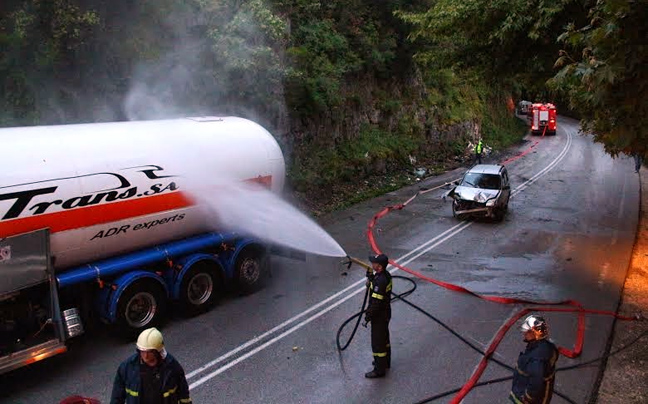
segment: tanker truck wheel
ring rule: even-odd
[[[117,312],[117,323],[121,333],[127,336],[132,336],[140,332],[145,329],[159,325],[164,317],[166,310],[166,294],[163,288],[159,283],[152,279],[140,279],[127,287],[119,298]]]
[[[261,289],[265,281],[269,274],[269,263],[265,250],[259,246],[251,245],[246,247],[240,252],[235,265],[235,280],[237,288],[244,294],[249,294]]]
[[[218,300],[222,291],[222,283],[218,265],[211,261],[204,260],[194,263],[183,277],[180,290],[180,298],[183,308],[183,313],[189,316],[193,316],[208,311]]]

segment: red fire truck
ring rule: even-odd
[[[530,113],[531,135],[540,135],[544,134],[549,135],[556,135],[557,124],[556,117],[556,108],[554,104],[548,103],[534,103],[530,109]]]

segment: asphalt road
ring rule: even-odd
[[[361,328],[348,349],[339,355],[334,342],[339,325],[361,307],[365,270],[355,265],[350,271],[339,265],[339,259],[309,256],[303,261],[273,256],[273,277],[263,290],[250,296],[229,296],[209,313],[190,319],[174,318],[163,328],[167,349],[180,360],[187,373],[194,403],[411,403],[462,385],[474,370],[481,356],[423,315],[402,303],[392,304],[391,336],[393,356],[391,372],[385,379],[366,380],[363,373],[372,368],[368,329]],[[616,310],[637,226],[639,187],[630,158],[611,159],[590,137],[579,134],[576,121],[560,118],[557,137],[542,138],[532,153],[508,164],[513,193],[504,222],[457,222],[452,216],[450,204],[441,199],[444,188],[422,195],[401,211],[395,211],[378,223],[376,230],[377,244],[394,260],[434,278],[460,285],[479,293],[546,301],[577,299],[589,308]],[[108,402],[114,374],[119,362],[134,351],[134,342],[115,339],[101,328],[75,342],[68,353],[0,377],[0,403],[56,403],[67,395],[80,394]],[[408,298],[484,349],[502,324],[521,307],[494,304],[419,281],[417,290]],[[366,202],[321,219],[322,224],[349,254],[364,259],[371,252],[365,235],[368,220],[383,207],[405,201],[422,186],[433,187],[460,176],[461,169]],[[588,402],[600,368],[592,366],[557,374],[556,389],[578,403]],[[591,315],[587,320],[584,353],[578,360],[559,359],[560,366],[596,358],[603,352],[611,331],[612,320]],[[552,337],[557,343],[571,349],[575,339],[576,317],[570,314],[547,314]],[[504,403],[510,386],[507,382],[474,389],[465,399],[466,403]],[[519,332],[509,332],[494,357],[513,365],[523,345]],[[509,371],[491,363],[481,380],[510,375]],[[408,285],[397,280],[394,291],[404,290]],[[536,138],[531,138],[515,152],[525,150]],[[565,402],[556,396],[554,403]]]

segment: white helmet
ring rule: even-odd
[[[528,331],[533,331],[536,338],[539,339],[545,338],[548,334],[548,329],[546,321],[543,317],[535,315],[529,315],[523,322],[520,328],[520,330],[524,333]]]
[[[166,358],[166,351],[164,345],[163,337],[160,331],[154,327],[145,330],[141,332],[138,338],[136,343],[137,349],[141,351],[156,350],[161,354],[162,358]]]

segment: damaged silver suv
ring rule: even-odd
[[[447,195],[453,199],[452,206],[453,216],[461,220],[467,217],[488,217],[499,221],[503,220],[505,214],[508,209],[508,203],[511,191],[506,167],[502,165],[494,165],[480,164],[474,166],[465,173],[461,181],[455,182],[456,187],[449,191]]]

